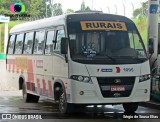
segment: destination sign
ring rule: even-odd
[[[120,22],[106,21],[83,21],[79,22],[81,23],[82,30],[116,30],[127,31],[127,30],[126,26],[124,22]]]

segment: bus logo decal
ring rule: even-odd
[[[121,70],[120,67],[116,67],[116,73],[120,73]]]
[[[111,68],[108,68],[104,69],[97,69],[97,72],[113,72],[113,69]]]
[[[134,69],[132,68],[124,68],[124,70],[123,68],[124,72],[134,72]]]
[[[101,69],[101,72],[112,72],[114,70],[112,69]]]
[[[117,83],[121,83],[121,80],[119,79],[115,79],[114,82]]]
[[[127,31],[127,30],[126,26],[124,22],[120,22],[106,21],[83,21],[79,22],[81,23],[82,30],[116,30]]]

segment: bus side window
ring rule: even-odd
[[[31,33],[26,33],[24,45],[23,54],[32,54],[33,40],[34,36],[34,32],[29,32]]]
[[[59,54],[61,54],[60,51],[61,53],[60,49],[61,51],[61,38],[64,37],[65,37],[65,35],[64,30],[58,30],[57,35],[56,41],[56,45],[54,51]]]
[[[13,54],[14,45],[15,39],[15,35],[11,35],[10,38],[8,45],[8,54]]]
[[[45,31],[37,31],[35,36],[34,45],[34,52],[32,53],[37,54],[43,54],[44,45],[45,35]]]
[[[15,49],[14,54],[22,54],[23,42],[24,38],[24,34],[18,34],[16,40],[15,45]]]
[[[47,37],[45,49],[45,55],[51,55],[53,50],[53,42],[55,38],[53,37],[55,37],[54,32],[56,31],[53,30],[51,30],[47,32]]]

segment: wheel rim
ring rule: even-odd
[[[60,111],[64,111],[66,104],[65,96],[63,92],[60,97],[59,102]]]

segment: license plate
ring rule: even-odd
[[[125,87],[123,86],[111,86],[111,89],[109,90],[114,91],[125,91]]]

